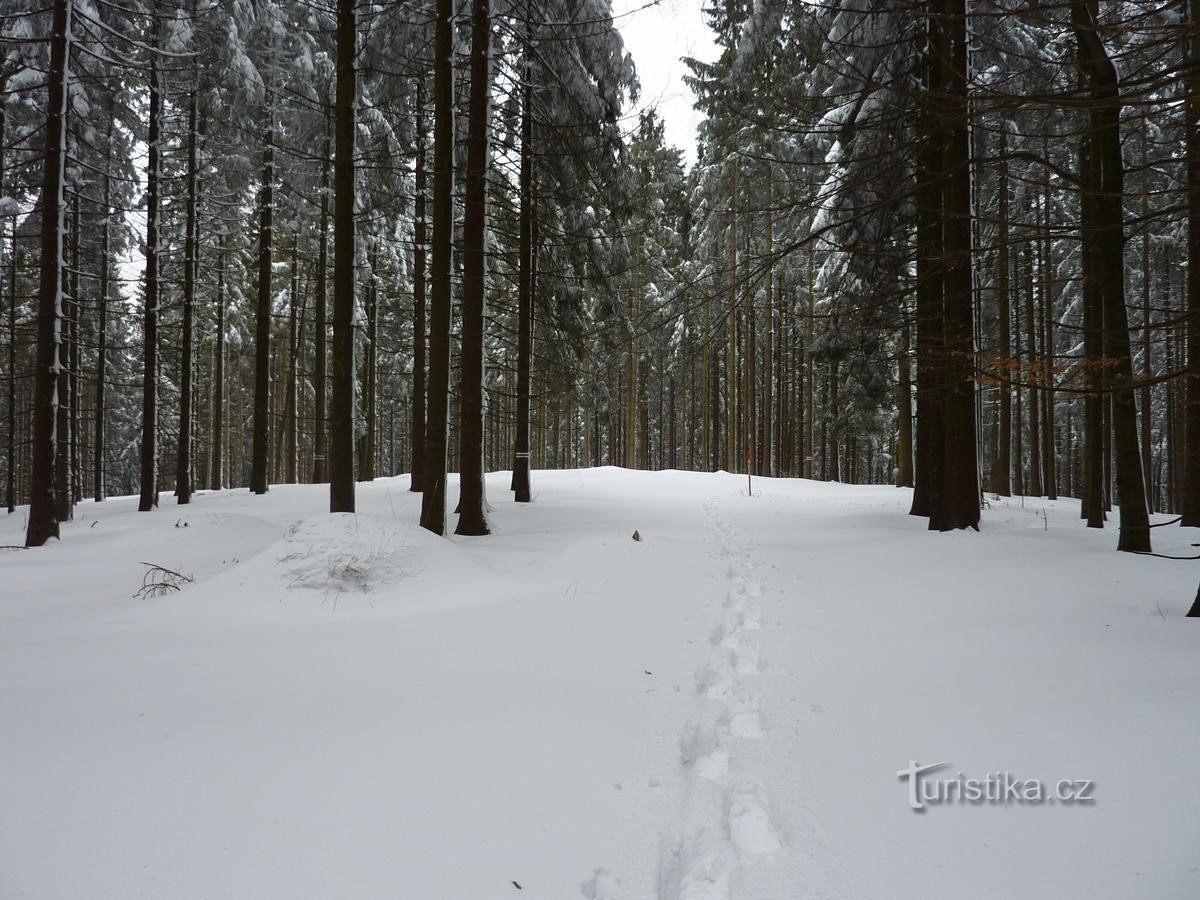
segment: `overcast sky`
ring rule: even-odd
[[[708,62],[718,55],[701,11],[703,0],[615,0],[613,6],[615,21],[636,64],[642,87],[638,108],[655,107],[665,122],[667,142],[683,150],[688,164],[695,160],[695,131],[701,115],[692,108],[694,97],[682,79],[687,70],[680,58],[688,55]],[[629,128],[637,121],[630,119]]]

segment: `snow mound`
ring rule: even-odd
[[[276,559],[282,583],[287,589],[316,591],[326,596],[336,596],[344,593],[369,594],[384,586],[418,574],[422,567],[417,548],[399,528],[392,527],[376,518],[345,513],[297,522],[286,531]]]

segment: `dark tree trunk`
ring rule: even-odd
[[[8,288],[8,364],[9,368],[8,387],[8,410],[6,501],[8,514],[14,513],[16,505],[16,469],[17,465],[16,442],[16,408],[17,404],[16,383],[16,308],[17,304],[16,285],[17,264],[16,221],[14,216],[13,225],[13,234],[10,246],[10,263]]]
[[[445,495],[446,487],[450,356],[452,227],[453,223],[453,0],[436,0],[434,83],[434,171],[429,362],[425,468],[420,526],[440,535],[445,533]]]
[[[328,243],[331,152],[329,128],[329,115],[327,110],[322,159],[322,181],[319,241],[315,288],[314,337],[315,348],[313,381],[314,399],[314,431],[312,483],[317,484],[327,482],[327,406],[326,402],[327,350]]]
[[[1041,240],[1040,309],[1043,325],[1042,365],[1043,397],[1043,465],[1044,487],[1047,499],[1058,500],[1058,481],[1056,447],[1055,379],[1057,362],[1055,345],[1054,310],[1053,247],[1051,236],[1049,175],[1043,183],[1043,203],[1045,229]]]
[[[1035,313],[1033,274],[1033,244],[1027,243],[1025,249],[1025,310],[1028,360],[1025,369],[1029,386],[1027,397],[1030,456],[1030,472],[1027,492],[1033,496],[1041,496],[1043,492],[1041,458],[1042,451],[1039,374],[1042,370],[1038,356],[1037,337],[1039,330]]]
[[[1121,514],[1118,551],[1149,552],[1151,548],[1149,523],[1138,443],[1129,329],[1125,299],[1123,204],[1124,198],[1124,171],[1120,131],[1121,103],[1117,73],[1096,30],[1095,0],[1073,0],[1072,22],[1079,45],[1081,65],[1088,77],[1095,103],[1089,111],[1101,189],[1096,205],[1104,314],[1104,353],[1112,370],[1110,379],[1113,432],[1118,500]]]
[[[159,81],[159,60],[155,57],[151,59],[150,76],[147,195],[147,223],[144,328],[142,426],[140,511],[150,511],[158,504],[157,467],[157,434],[158,400],[157,393],[158,353],[159,277],[158,267],[159,235],[158,221],[159,211],[160,149],[160,120],[162,105]],[[155,33],[153,46],[157,47],[158,0],[152,10]]]
[[[996,309],[999,343],[998,351],[1001,364],[1001,382],[998,388],[998,428],[991,469],[991,491],[999,496],[1006,497],[1011,495],[1012,388],[1010,383],[1018,369],[1012,365],[1010,292],[1008,147],[1006,127],[1002,127],[1000,133],[1000,157],[998,190],[999,200],[998,244],[996,270]]]
[[[1149,180],[1146,153],[1146,139],[1143,132],[1142,148],[1143,152],[1143,227],[1142,240],[1143,262],[1142,330],[1143,348],[1141,402],[1140,411],[1142,423],[1141,437],[1143,473],[1148,495],[1148,511],[1152,514],[1155,510],[1155,496],[1152,466],[1152,433],[1153,419],[1151,378],[1152,369],[1151,297],[1153,286],[1153,270],[1150,235],[1149,204]],[[1200,227],[1196,233],[1200,239]]]
[[[4,270],[0,269],[0,298],[4,297],[6,287],[10,296],[7,324],[8,345],[7,410],[7,439],[5,503],[9,514],[15,511],[15,426],[16,383],[15,364],[16,355],[15,298],[12,288],[15,283],[15,272],[11,277],[13,284],[5,284]],[[0,101],[0,196],[5,193],[6,160],[5,155],[6,129],[6,105]],[[7,72],[0,75],[0,96],[6,96],[8,80]],[[15,215],[12,220],[14,236],[11,246],[12,258],[15,262],[16,244],[15,239],[16,221]],[[0,251],[2,251],[5,234],[4,224],[0,222]]]
[[[413,369],[410,442],[410,491],[423,491],[425,459],[426,345],[426,151],[424,74],[417,81],[416,97],[417,145],[415,168],[415,206],[413,268]]]
[[[223,455],[225,440],[225,415],[224,411],[225,387],[226,339],[225,240],[223,235],[218,250],[216,344],[215,374],[214,378],[213,425],[210,456],[211,462],[210,487],[213,491],[223,489]]]
[[[299,257],[298,236],[293,234],[292,255],[292,265],[289,296],[288,360],[284,423],[285,430],[285,481],[289,484],[298,483],[298,373],[297,369],[299,348],[299,318],[301,314],[299,296]]]
[[[484,447],[484,391],[483,387],[486,290],[487,187],[491,32],[489,0],[473,0],[467,159],[464,210],[463,247],[462,341],[459,432],[460,514],[455,534],[479,536],[491,533],[487,519],[483,453]]]
[[[943,295],[944,466],[942,472],[942,492],[931,512],[930,527],[942,531],[979,526],[980,513],[974,389],[974,349],[972,300],[969,114],[967,98],[967,45],[965,0],[942,0],[945,54],[939,54],[945,102],[940,105],[946,134],[942,218],[944,256]]]
[[[532,275],[533,249],[532,234],[535,211],[533,207],[532,132],[532,50],[526,49],[523,68],[521,142],[519,237],[517,385],[516,408],[516,428],[511,488],[516,502],[531,502],[530,467],[530,403],[532,348],[532,304],[533,292]],[[528,3],[526,9],[526,40],[527,48],[533,38],[532,12]]]
[[[68,450],[69,470],[67,495],[69,504],[66,515],[59,519],[64,521],[73,518],[74,505],[82,500],[82,455],[80,447],[80,398],[82,381],[81,358],[81,345],[82,341],[81,282],[82,259],[80,249],[80,198],[77,190],[73,195],[71,235],[70,280],[70,307],[71,338],[68,344],[69,424],[69,445]]]
[[[194,88],[189,94],[188,105],[187,190],[184,258],[183,315],[181,396],[176,480],[177,504],[189,504],[192,491],[192,464],[191,453],[192,435],[193,345],[193,318],[197,256],[197,94]]]
[[[374,245],[369,255],[369,281],[366,291],[365,306],[366,332],[361,382],[362,388],[362,411],[365,431],[359,436],[358,459],[358,481],[372,481],[376,476],[377,443],[376,408],[377,342],[378,310],[378,283],[375,272],[377,255]]]
[[[274,144],[273,97],[268,97],[268,114],[272,119],[268,124],[264,135],[263,160],[259,198],[258,264],[255,336],[255,382],[252,449],[251,491],[256,494],[266,493],[269,488],[269,467],[271,396],[271,328],[272,306]]]
[[[945,53],[943,30],[935,5],[931,4],[926,23],[924,106],[921,116],[923,135],[917,169],[916,304],[916,374],[917,378],[916,441],[914,460],[914,492],[910,514],[928,517],[941,506],[945,449],[943,434],[943,362],[940,348],[943,341],[942,300],[943,286],[942,179],[944,131],[936,109],[942,86],[941,66],[937,59]]]
[[[330,512],[355,512],[355,415],[354,304],[355,224],[354,220],[355,186],[355,164],[357,29],[354,0],[338,0],[336,110],[335,115],[333,341],[330,414]]]
[[[1183,463],[1182,526],[1200,526],[1200,71],[1196,67],[1200,60],[1200,0],[1192,0],[1187,4],[1188,20],[1188,58],[1191,64],[1187,80],[1185,149],[1186,155],[1188,250],[1189,263],[1187,273],[1186,357],[1187,361],[1184,450]]]
[[[57,385],[60,360],[61,286],[64,218],[65,132],[68,95],[67,88],[72,0],[54,0],[48,85],[45,151],[43,157],[41,252],[37,318],[37,347],[33,412],[33,442],[31,450],[31,501],[26,536],[26,547],[42,546],[50,537],[59,538],[59,524],[55,515],[54,463],[56,450]]]
[[[898,357],[898,417],[899,421],[898,452],[896,483],[897,487],[913,487],[913,417],[909,327],[907,320],[902,326],[902,338],[901,351]]]
[[[62,329],[60,357],[64,364],[60,373],[57,418],[56,471],[56,517],[60,523],[73,520],[73,417],[72,413],[75,402],[76,376],[77,321],[78,317],[77,280],[71,273],[78,271],[78,244],[79,222],[78,193],[72,198],[72,209],[67,233],[69,237],[70,256],[62,274]]]
[[[1085,363],[1084,380],[1088,391],[1084,403],[1083,486],[1081,498],[1081,518],[1086,519],[1088,527],[1103,528],[1104,518],[1102,389],[1104,383],[1103,358],[1103,310],[1099,255],[1101,250],[1097,235],[1096,197],[1100,189],[1098,169],[1092,139],[1086,136],[1081,144],[1079,163],[1082,183],[1080,228],[1081,232],[1082,280],[1084,303],[1083,330]]]
[[[110,259],[112,218],[111,197],[111,175],[113,124],[113,102],[110,94],[108,105],[102,214],[103,220],[101,240],[97,327],[97,349],[93,454],[93,485],[95,502],[102,502],[106,496],[106,455],[107,451],[106,430],[106,391],[108,336],[108,307],[110,299]]]

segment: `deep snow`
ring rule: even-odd
[[[981,533],[928,534],[902,490],[760,479],[748,498],[743,476],[599,469],[534,473],[535,503],[512,504],[505,472],[488,477],[494,536],[438,539],[415,527],[419,500],[402,476],[359,486],[359,515],[328,516],[323,486],[273,486],[267,496],[203,492],[182,509],[164,492],[160,511],[138,514],[134,497],[80,505],[60,544],[0,555],[0,897],[311,897],[784,900],[802,897],[1200,897],[1200,781],[1194,773],[1200,738],[1200,631],[1182,617],[1196,588],[1197,564],[1115,554],[1115,530],[1083,529],[1074,501],[991,501]],[[1094,780],[1094,805],[939,805],[914,813],[897,772],[912,762],[951,762],[944,775]],[[142,560],[195,576],[183,591],[138,601]],[[1156,550],[1186,555],[1195,533],[1156,528]],[[0,544],[20,544],[25,516],[0,518]]]

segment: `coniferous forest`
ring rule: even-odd
[[[913,511],[939,530],[979,526],[981,495],[1078,496],[1087,524],[1100,528],[1115,506],[1121,550],[1151,550],[1147,511],[1167,511],[1200,525],[1200,314],[1190,259],[1200,242],[1200,162],[1194,9],[1170,2],[1030,4],[714,3],[705,12],[721,55],[687,62],[702,121],[695,164],[686,168],[652,109],[630,116],[639,81],[606,2],[321,4],[222,2],[115,5],[77,1],[8,6],[0,71],[6,376],[4,469],[7,507],[31,503],[27,543],[41,545],[87,499],[139,492],[142,510],[188,501],[195,489],[329,481],[333,511],[354,510],[354,481],[411,471],[427,529],[446,529],[445,472],[463,474],[460,531],[485,534],[482,472],[511,467],[517,500],[529,499],[529,469],[598,465],[705,470],[914,486]]]
[[[1200,499],[1200,0],[0,0],[0,493],[0,896],[44,897],[791,900],[798,898],[1200,897],[1197,642]]]

